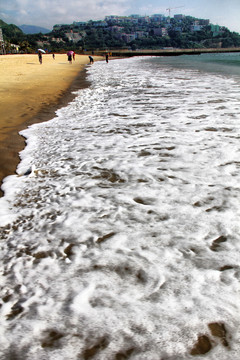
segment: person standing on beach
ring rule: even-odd
[[[89,56],[90,62],[90,64],[93,64],[94,62],[93,57],[91,56]]]
[[[72,54],[68,54],[68,58],[69,64],[72,64]]]
[[[106,62],[108,63],[109,56],[110,55],[106,54]]]
[[[55,54],[53,52],[52,56],[55,61]]]
[[[39,63],[42,64],[42,53],[39,51],[38,53]]]

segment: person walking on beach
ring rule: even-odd
[[[53,52],[52,56],[55,61],[55,54]]]
[[[42,53],[39,51],[38,53],[39,63],[42,64]]]
[[[91,56],[89,56],[90,62],[90,64],[93,64],[94,62],[93,57]]]
[[[106,54],[106,62],[108,63],[109,56],[110,55]]]

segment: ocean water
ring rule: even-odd
[[[240,106],[240,54],[227,54],[168,58],[135,58],[96,63],[88,68],[89,88],[78,91],[75,100],[66,107],[58,110],[55,118],[50,121],[32,126],[21,133],[26,139],[27,147],[20,153],[21,161],[17,169],[18,175],[7,176],[2,187],[6,195],[0,201],[1,248],[0,359],[53,360],[89,359],[98,360],[185,360],[189,359],[238,360],[240,355]]]

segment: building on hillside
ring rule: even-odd
[[[199,19],[197,20],[195,20],[192,25],[191,27],[191,31],[201,31],[205,26],[209,25],[210,21],[209,20]]]
[[[43,48],[43,49],[51,45],[50,44],[48,41],[38,41],[36,42],[37,44],[38,49],[39,48]]]
[[[176,26],[178,27],[174,27],[174,31],[179,32],[181,33],[182,31],[182,27],[180,26]]]
[[[112,15],[108,16],[106,16],[105,19],[106,22],[111,21],[115,21],[117,17],[118,16]]]
[[[77,42],[82,39],[82,35],[78,32],[74,32],[73,31],[65,33],[65,35],[68,39],[68,40],[73,42],[73,43]]]
[[[141,16],[138,20],[139,23],[149,24],[151,21],[150,17],[148,16]]]
[[[136,19],[140,18],[140,15],[136,14],[133,14],[128,17],[135,19]]]
[[[116,16],[110,15],[112,16],[107,16],[105,17],[105,21],[108,25],[109,23],[112,24],[122,24],[127,22],[130,23],[132,22],[132,19],[130,17],[124,16]]]
[[[200,24],[200,21],[199,20],[195,20],[191,26],[191,30],[192,32],[201,31],[204,26]]]
[[[184,20],[185,19],[185,15],[181,14],[176,14],[175,16],[174,14],[174,19],[178,20],[179,21]]]
[[[12,44],[10,44],[11,52],[11,53],[15,53],[15,54],[19,53],[20,45]]]
[[[222,31],[221,27],[219,25],[215,25],[211,24],[211,30],[213,34],[213,37],[218,36]]]
[[[116,26],[112,26],[108,27],[109,31],[113,32],[114,33],[122,32],[124,28],[120,26],[114,25]]]
[[[153,31],[154,35],[157,36],[167,36],[168,34],[168,32],[166,28],[154,28]]]
[[[150,17],[153,22],[161,22],[165,20],[165,16],[161,14],[155,14]]]
[[[93,27],[107,27],[107,25],[108,25],[106,21],[94,21],[92,24]]]
[[[210,20],[208,19],[199,19],[199,24],[204,26],[208,26],[210,24]]]
[[[0,27],[0,45],[1,53],[2,55],[6,54],[5,43],[3,37],[2,30]]]
[[[201,31],[203,27],[202,25],[192,25],[191,27],[191,31],[194,32]]]
[[[59,43],[64,41],[63,40],[62,38],[57,38],[53,37],[49,39],[53,42]]]

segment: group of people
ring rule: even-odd
[[[73,52],[70,52],[66,55],[68,55],[68,59],[69,63],[72,63],[72,58],[75,62],[75,52],[71,51]],[[42,51],[38,50],[38,55],[39,63],[42,64]],[[56,54],[52,53],[52,57],[55,61],[55,55]]]
[[[75,62],[75,52],[72,51],[67,53],[69,63],[72,64],[72,58]],[[39,51],[38,52],[39,63],[42,64],[42,53],[43,52]],[[94,62],[94,60],[92,56],[89,56],[90,64],[93,64]],[[107,53],[105,57],[106,59],[106,61],[108,64],[109,56]],[[52,56],[55,61],[55,55],[53,52]]]

